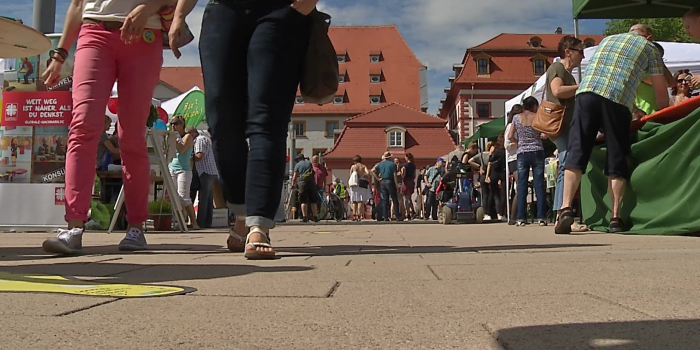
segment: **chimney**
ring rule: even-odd
[[[557,27],[555,31],[555,34],[562,34],[563,32],[562,28],[561,27]]]

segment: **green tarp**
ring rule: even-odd
[[[657,235],[680,235],[700,232],[700,175],[700,159],[697,154],[700,147],[700,108],[684,119],[665,125],[648,123],[639,131],[633,134],[632,141],[631,154],[628,160],[632,174],[626,190],[620,216],[627,225],[632,225],[630,234]],[[605,158],[604,148],[598,146],[594,151],[586,173],[583,177],[581,191],[584,220],[595,231],[606,231],[610,217],[610,205],[607,188],[607,179],[603,173]]]
[[[648,0],[642,1],[620,0],[573,0],[573,14],[574,18],[583,19],[616,19],[639,18],[666,18],[681,17],[692,7],[700,4],[697,0]]]
[[[472,140],[477,140],[481,138],[487,138],[495,141],[499,134],[505,130],[505,117],[501,117],[493,120],[489,122],[479,125],[477,129],[474,134],[469,138],[463,141],[462,143],[465,148]]]

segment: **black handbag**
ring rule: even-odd
[[[363,178],[358,179],[358,186],[361,188],[365,189],[369,187],[369,180],[363,177]]]
[[[330,26],[331,16],[327,14],[314,9],[309,15],[311,23],[310,35],[306,55],[304,60],[300,82],[300,91],[305,103],[322,105],[332,102],[338,89],[339,83],[339,70],[336,51],[331,40],[328,35],[328,30]]]

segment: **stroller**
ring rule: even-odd
[[[438,222],[447,225],[455,221],[461,223],[483,223],[484,209],[481,205],[480,195],[473,185],[473,175],[470,169],[466,168],[460,163],[452,162],[447,172],[438,185],[436,189],[440,203],[438,214]]]

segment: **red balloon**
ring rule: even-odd
[[[117,114],[118,98],[113,97],[108,100],[108,108],[111,113],[116,114]]]
[[[157,107],[157,108],[159,115],[159,119],[163,121],[166,125],[167,124],[169,120],[167,112],[162,108],[161,107]]]

